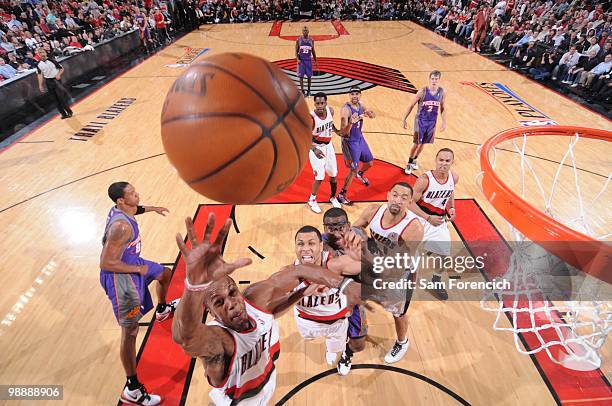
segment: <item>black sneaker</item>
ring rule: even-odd
[[[346,352],[343,352],[339,362],[338,362],[337,366],[337,370],[340,375],[345,376],[350,372],[352,363],[352,358],[347,355]]]
[[[350,206],[353,205],[353,201],[352,203],[343,193],[341,193],[337,195],[337,200],[342,204]]]
[[[448,299],[448,294],[446,290],[442,287],[441,278],[435,276],[432,278],[432,282],[436,283],[437,286],[434,288],[429,290],[432,294],[435,297],[439,300],[444,301]]]

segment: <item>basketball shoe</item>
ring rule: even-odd
[[[348,356],[346,352],[347,351],[343,352],[341,357],[337,365],[337,370],[340,375],[345,376],[350,372],[352,364],[352,357]]]
[[[178,299],[173,300],[169,303],[167,303],[162,311],[156,311],[156,321],[161,322],[169,318],[169,317],[176,309],[176,308],[180,301],[180,298],[176,298]]]
[[[356,176],[365,186],[369,186],[369,181],[364,175],[363,177],[363,172],[359,171]]]
[[[410,339],[406,338],[406,342],[402,344],[396,340],[394,345],[385,356],[384,361],[389,364],[397,362],[403,358],[407,351],[409,346],[409,340]]]
[[[123,389],[120,400],[125,403],[131,405],[141,405],[150,406],[159,404],[161,401],[161,396],[153,394],[149,394],[143,384],[140,388],[133,390],[129,390],[127,386]]]
[[[340,203],[336,197],[331,197],[330,199],[330,203],[331,203],[333,207],[337,208],[341,208],[341,204]]]
[[[322,212],[322,211],[318,204],[316,200],[310,200],[309,199],[308,204],[310,208],[313,212],[318,214]]]
[[[339,195],[338,193],[337,200],[342,204],[351,206],[354,203],[348,199],[345,195],[344,193],[340,193]]]

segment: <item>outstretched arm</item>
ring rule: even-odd
[[[138,208],[136,214],[140,214],[148,212],[155,212],[163,216],[166,216],[166,213],[170,213],[168,209],[164,207],[148,206],[138,206]]]
[[[423,91],[422,89],[417,92],[415,96],[409,105],[405,114],[403,118],[403,128],[407,130],[407,120],[412,111],[414,107],[419,101],[423,96]]]

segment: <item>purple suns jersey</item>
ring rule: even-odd
[[[312,62],[312,56],[313,40],[310,38],[304,38],[303,36],[298,39],[299,52],[298,53],[299,59],[303,62]]]
[[[135,16],[135,19],[138,25],[142,28],[146,27],[145,26],[145,19],[144,15],[140,14],[139,14]]]
[[[418,111],[417,116],[419,121],[424,122],[436,122],[438,115],[444,92],[440,86],[435,94],[431,93],[428,87],[424,87],[424,93],[423,98],[419,102],[418,107]]]
[[[107,219],[103,241],[105,243],[109,229],[114,222],[121,220],[127,221],[132,226],[132,236],[129,242],[125,246],[121,258],[122,262],[129,265],[141,265],[140,257],[141,247],[141,241],[137,222],[132,218],[114,206],[109,212]],[[102,268],[103,273],[105,272]]]
[[[357,141],[364,138],[362,132],[363,118],[358,121],[358,122],[353,124],[350,130],[349,137],[349,142]],[[361,103],[359,103],[359,108],[355,109],[349,101],[345,104],[350,110],[350,117],[354,114],[361,116],[364,112]]]

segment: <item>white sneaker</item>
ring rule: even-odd
[[[338,362],[337,366],[337,370],[340,375],[344,376],[348,375],[351,369],[352,361],[351,357],[348,357],[345,352],[343,352],[339,362]]]
[[[337,356],[337,354],[332,352],[326,352],[326,361],[329,366],[331,366],[335,363]]]
[[[414,161],[412,164],[412,168],[413,170],[417,170],[419,169],[417,161]]]
[[[149,394],[143,384],[140,388],[132,391],[125,387],[121,395],[121,401],[127,404],[132,405],[141,405],[150,406],[159,404],[161,401],[161,397],[157,395],[153,394]]]
[[[312,211],[318,214],[322,212],[322,211],[317,202],[315,201],[317,200],[309,200],[308,203]]]
[[[411,174],[413,169],[412,164],[408,164],[404,170],[404,172],[406,175],[410,175]]]
[[[397,362],[403,358],[407,351],[409,346],[409,340],[407,339],[406,343],[402,344],[396,341],[394,345],[384,357],[384,361],[389,364]]]
[[[161,322],[169,318],[171,314],[175,311],[177,306],[180,302],[180,298],[177,298],[166,304],[164,311],[160,312],[156,312],[156,321]]]
[[[333,207],[337,208],[341,208],[341,204],[340,203],[335,196],[330,199],[330,203],[331,203]]]

